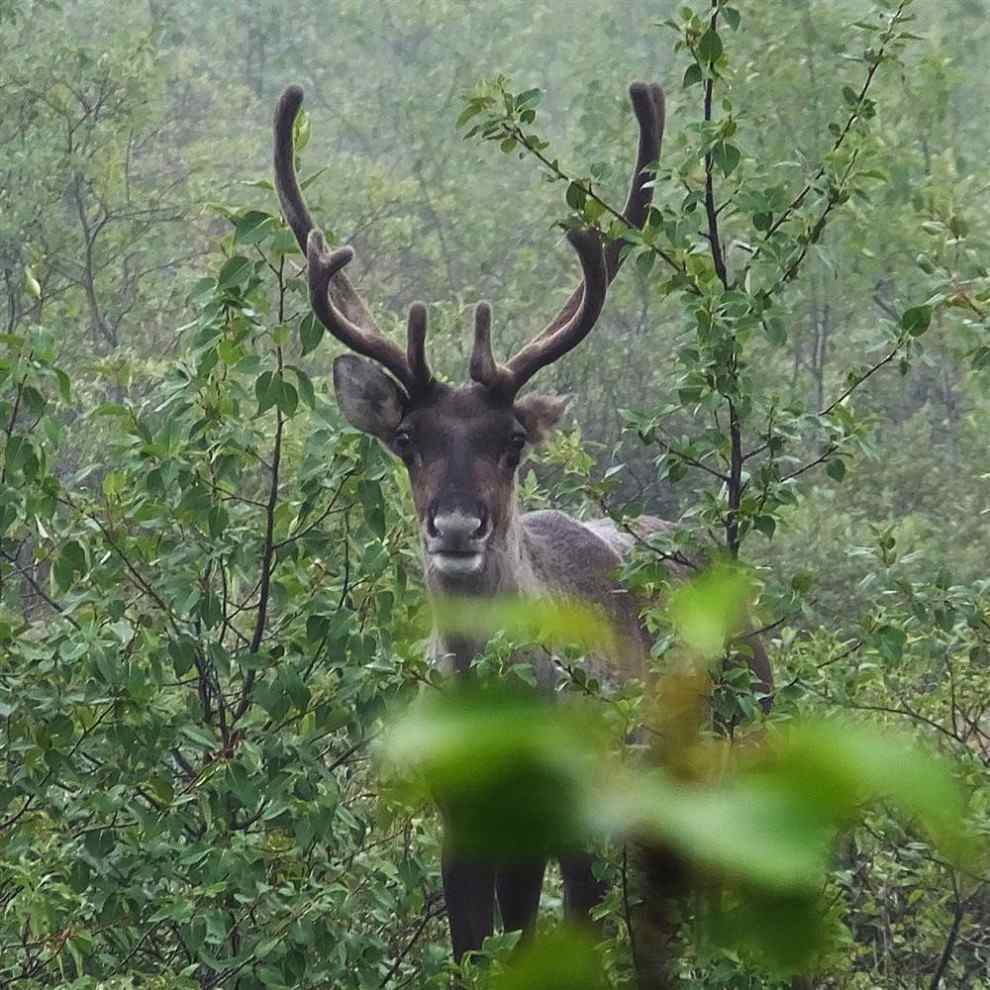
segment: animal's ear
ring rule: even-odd
[[[565,411],[571,400],[571,396],[560,397],[538,394],[528,394],[514,404],[515,414],[526,430],[530,442],[536,447],[546,441]]]
[[[351,354],[345,354],[336,358],[333,364],[333,382],[338,403],[346,419],[355,427],[384,441],[391,438],[403,417],[407,396],[400,386],[375,363]]]

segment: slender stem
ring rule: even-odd
[[[891,351],[883,358],[856,379],[833,401],[826,407],[818,413],[819,417],[829,416],[838,406],[873,375],[893,360],[900,352],[907,342],[907,337],[900,339]]]
[[[714,161],[711,149],[704,155],[705,173],[705,200],[708,223],[708,238],[715,270],[723,286],[728,289],[728,274],[718,228],[718,210],[715,196],[713,175]],[[711,68],[704,89],[704,122],[709,125],[712,120],[712,108],[715,77]],[[716,32],[718,20],[718,0],[712,0],[712,13],[710,21],[710,29]]]
[[[392,966],[380,983],[380,987],[384,988],[395,976],[405,958],[422,935],[430,921],[442,914],[445,909],[443,906],[437,907],[428,906],[415,931],[397,956]]]
[[[729,398],[730,466],[730,472],[728,482],[728,508],[725,525],[727,549],[733,558],[737,557],[740,549],[739,524],[739,512],[743,492],[742,473],[744,463],[742,449],[742,428],[735,401]]]
[[[933,975],[930,985],[930,990],[939,990],[958,938],[959,932],[964,915],[963,903],[959,895],[958,882],[953,872],[952,876],[955,902],[953,921],[937,967]]]
[[[25,580],[36,594],[52,609],[77,630],[81,628],[78,622],[66,612],[65,607],[47,595],[28,570],[20,565],[15,557],[4,550],[0,550],[0,556],[11,564],[17,574]]]
[[[284,427],[284,419],[280,409],[276,409],[276,429],[273,450],[270,488],[266,512],[265,534],[260,573],[258,610],[254,628],[248,648],[250,653],[256,654],[260,647],[266,630],[275,550],[274,534]],[[242,717],[250,705],[250,698],[256,678],[256,672],[253,668],[245,674],[242,696],[233,715],[235,722]],[[281,348],[277,348],[279,372],[283,369]]]
[[[628,865],[628,844],[623,844],[621,871],[621,881],[623,905],[623,910],[630,943],[630,951],[634,969],[639,979],[641,972],[634,927],[632,919],[631,908],[629,896]]]

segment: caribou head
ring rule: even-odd
[[[276,187],[284,215],[306,257],[310,300],[314,312],[329,332],[355,353],[336,358],[332,374],[339,406],[351,425],[377,438],[408,467],[425,554],[427,579],[432,586],[451,591],[490,590],[505,580],[505,557],[514,554],[517,525],[514,475],[527,450],[544,440],[564,412],[565,400],[535,393],[519,394],[536,373],[573,349],[589,334],[601,313],[608,286],[621,265],[621,240],[606,243],[595,229],[571,229],[567,234],[584,276],[558,315],[503,365],[494,358],[492,347],[492,308],[483,301],[476,306],[469,383],[453,387],[433,377],[426,355],[427,314],[425,305],[416,302],[409,309],[405,350],[381,332],[343,270],[354,256],[350,246],[329,250],[321,232],[314,227],[301,193],[294,166],[293,127],[304,93],[293,85],[282,94],[274,118],[274,166]],[[646,168],[658,159],[664,120],[664,102],[660,86],[634,82],[629,91],[640,134],[636,164],[623,216],[629,227],[643,226],[653,195]]]

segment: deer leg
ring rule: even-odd
[[[467,952],[480,950],[485,939],[494,933],[494,922],[495,870],[493,866],[458,858],[457,854],[445,848],[442,857],[442,879],[454,958],[458,963]]]
[[[504,931],[522,931],[524,939],[531,935],[535,927],[546,864],[545,860],[500,867],[496,875],[496,892]]]
[[[559,861],[564,891],[564,919],[573,924],[589,924],[591,920],[591,912],[603,899],[607,890],[607,883],[595,877],[593,867],[596,858],[590,853],[571,853],[560,857]]]

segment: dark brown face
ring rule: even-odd
[[[505,547],[515,519],[515,472],[528,449],[543,440],[564,410],[566,400],[536,395],[511,402],[476,384],[455,388],[438,383],[412,401],[377,365],[347,354],[334,363],[334,383],[342,411],[353,425],[378,437],[407,467],[423,539],[428,571],[447,582],[467,581],[484,573],[492,551]]]

